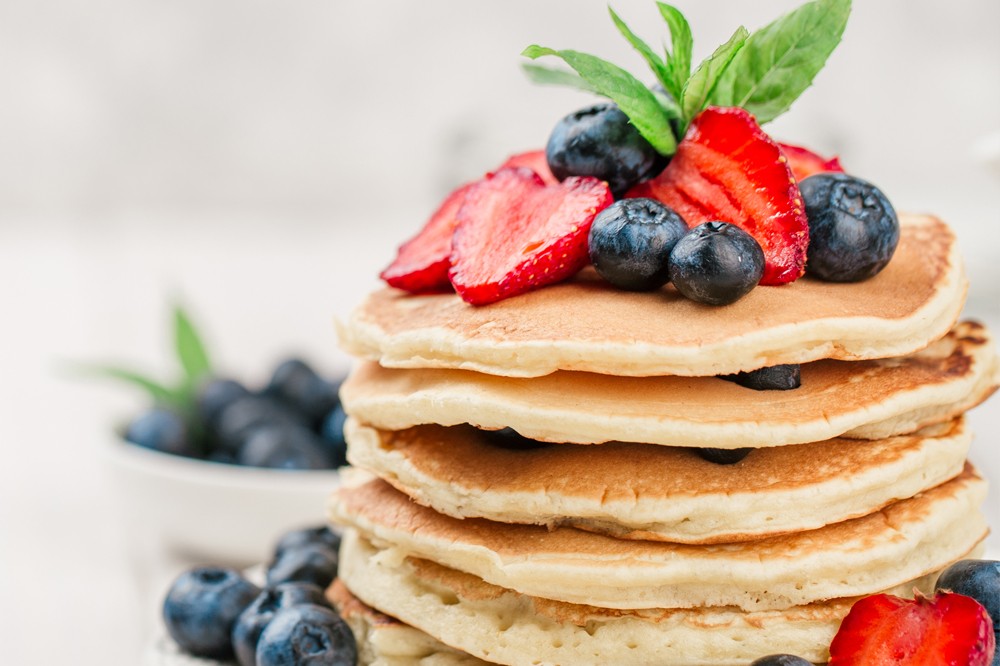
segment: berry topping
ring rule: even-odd
[[[806,148],[790,144],[778,143],[781,150],[787,159],[793,175],[797,181],[801,181],[809,176],[826,172],[844,172],[838,157],[827,159]]]
[[[261,635],[257,646],[256,661],[257,666],[355,666],[358,657],[355,637],[345,622],[332,610],[320,606],[305,604],[280,610],[268,624]]]
[[[266,426],[289,426],[296,425],[307,426],[302,416],[282,402],[273,398],[251,394],[234,400],[220,412],[215,422],[214,427],[218,447],[234,454],[241,449],[245,441],[256,430]]]
[[[836,282],[858,282],[874,276],[886,266],[893,255],[899,240],[899,222],[893,206],[877,187],[861,179],[844,174],[829,173],[812,176],[802,181],[800,185],[809,225],[808,272],[819,279]]]
[[[619,197],[636,184],[659,173],[667,162],[639,132],[617,105],[609,102],[596,104],[574,112],[561,119],[550,135],[545,152],[552,174],[561,181],[572,176],[592,176],[607,182],[615,197]]]
[[[137,416],[128,426],[124,435],[126,440],[139,446],[171,454],[186,456],[195,456],[198,452],[184,420],[175,412],[161,408],[153,408]]]
[[[705,460],[716,464],[727,465],[735,464],[746,458],[754,449],[750,447],[731,449],[709,448],[704,447],[697,450],[698,455]]]
[[[636,198],[618,201],[602,211],[595,217],[589,233],[589,256],[596,270],[605,280],[622,289],[641,291],[655,289],[669,281],[668,258],[675,244],[688,230],[687,225],[676,213],[659,202],[651,199]]]
[[[1000,632],[1000,562],[991,560],[962,560],[945,569],[937,581],[936,588],[940,590],[946,590],[971,597],[983,605],[991,617],[995,632]]]
[[[995,638],[991,620],[983,607],[973,599],[959,594],[939,593],[929,599],[919,595],[913,600],[882,594],[867,597],[856,602],[844,620],[830,647],[829,666],[989,666],[995,651]]]
[[[328,453],[321,438],[314,432],[305,426],[294,424],[263,425],[250,432],[237,452],[237,462],[242,465],[278,469],[330,469],[334,467],[334,462]]]
[[[667,168],[657,177],[632,189],[627,196],[655,198],[676,210],[690,226],[718,220],[735,224],[754,237],[763,249],[766,260],[761,284],[772,285],[790,282],[803,275],[809,238],[809,230],[799,191],[785,157],[776,143],[761,130],[751,115],[742,109],[710,107],[696,117]]]
[[[206,425],[213,425],[217,417],[226,407],[237,399],[250,395],[249,390],[242,384],[234,380],[221,378],[213,378],[201,385],[195,399],[195,405],[199,416]]]
[[[588,262],[587,239],[594,216],[613,202],[607,184],[594,178],[570,178],[558,185],[546,186],[539,176],[525,168],[506,168],[474,185],[467,194],[465,203],[459,212],[459,223],[452,240],[450,279],[457,292],[465,301],[475,305],[484,305],[571,277]]]
[[[339,402],[338,395],[339,385],[318,375],[310,365],[301,359],[293,358],[284,361],[277,366],[265,391],[265,395],[272,396],[284,402],[290,407],[306,417],[311,424],[318,426],[322,420]]]
[[[256,666],[256,650],[261,634],[277,613],[284,609],[299,605],[308,604],[330,607],[322,589],[314,585],[302,583],[285,583],[272,588],[265,588],[239,616],[232,631],[232,643],[237,662],[241,666]]]
[[[277,543],[274,550],[275,557],[279,558],[285,551],[297,549],[307,545],[316,544],[324,545],[334,551],[340,549],[341,537],[327,526],[323,526],[298,529],[283,534]]]
[[[669,277],[680,293],[693,300],[712,305],[724,305],[732,303],[746,295],[758,284],[765,269],[765,258],[761,248],[753,237],[734,225],[722,222],[708,222],[692,229],[676,243],[669,256]]]
[[[787,654],[777,654],[763,657],[752,662],[749,666],[812,666],[812,663],[800,657]]]
[[[163,616],[167,631],[180,647],[192,655],[213,658],[227,658],[233,654],[230,636],[237,618],[259,593],[259,589],[234,570],[220,567],[201,567],[182,573],[173,583],[163,603]]]
[[[315,542],[282,551],[269,566],[267,573],[267,582],[270,587],[288,582],[300,582],[313,584],[325,589],[336,576],[339,562],[337,550],[319,542]]]
[[[801,375],[800,364],[783,364],[762,368],[752,371],[723,376],[719,378],[734,382],[741,386],[755,390],[791,390],[801,387]]]
[[[536,150],[513,155],[496,170],[508,167],[525,167],[530,169],[536,173],[548,185],[554,185],[560,182],[551,172],[544,150]]]
[[[457,224],[456,216],[465,199],[466,194],[473,184],[469,183],[453,191],[432,215],[420,232],[399,248],[395,259],[379,276],[390,285],[414,293],[438,292],[451,290],[448,276],[453,232]]]

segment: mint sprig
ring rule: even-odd
[[[562,59],[573,71],[548,68],[532,63],[524,66],[529,78],[538,83],[570,86],[597,93],[616,102],[640,133],[663,155],[672,155],[693,118],[709,106],[740,106],[753,113],[762,125],[783,113],[811,84],[841,39],[851,8],[851,0],[813,0],[751,34],[741,25],[729,40],[718,48],[691,72],[693,39],[689,24],[680,10],[663,2],[656,4],[670,32],[670,47],[664,46],[662,57],[632,31],[610,6],[608,10],[617,29],[641,56],[667,94],[656,94],[625,70],[595,56],[571,50],[558,50],[536,45],[529,46],[521,54],[533,60],[543,56],[554,56]]]

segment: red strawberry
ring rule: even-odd
[[[796,180],[800,181],[807,177],[817,173],[830,172],[845,172],[836,156],[828,160],[806,148],[790,144],[778,143],[781,150],[788,159],[789,165]]]
[[[930,598],[919,595],[913,600],[882,594],[864,598],[854,604],[831,644],[829,666],[989,666],[994,656],[995,638],[992,622],[986,610],[972,598],[957,594],[941,592]]]
[[[546,184],[554,185],[559,182],[552,173],[547,160],[546,155],[544,150],[537,150],[517,154],[510,157],[500,168],[511,167],[527,167],[539,175]]]
[[[654,198],[673,208],[692,227],[710,221],[722,221],[735,224],[749,233],[760,243],[765,255],[765,271],[760,284],[776,285],[793,281],[803,275],[808,241],[808,226],[799,190],[780,148],[757,124],[753,116],[743,109],[710,107],[696,117],[668,166],[660,175],[633,188],[626,196]]]
[[[568,278],[588,263],[588,233],[595,215],[613,202],[607,183],[594,178],[569,178],[557,185],[546,185],[540,176],[528,169],[507,167],[475,185],[468,193],[458,215],[459,223],[452,240],[450,279],[457,292],[465,301],[475,305],[484,305]]]
[[[451,286],[448,278],[452,235],[457,225],[457,213],[465,199],[467,193],[475,183],[470,183],[460,187],[451,193],[434,213],[419,233],[401,246],[394,261],[379,276],[390,285],[414,293],[421,293],[450,290]]]

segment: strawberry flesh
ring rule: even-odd
[[[753,116],[743,109],[710,107],[696,117],[667,167],[660,175],[633,188],[626,196],[655,198],[675,210],[691,228],[709,221],[721,221],[735,224],[754,237],[765,253],[765,271],[760,284],[773,285],[788,283],[804,274],[808,237],[808,226],[800,193],[785,156],[776,142],[760,129]]]
[[[544,150],[537,150],[517,154],[510,157],[500,168],[511,167],[525,167],[530,169],[540,176],[545,183],[549,185],[554,185],[559,182],[552,173],[547,160],[546,155]]]
[[[817,173],[834,172],[844,173],[844,170],[837,156],[827,159],[806,148],[792,144],[778,143],[781,150],[787,159],[793,175],[797,182]]]
[[[450,279],[456,291],[468,303],[481,306],[569,278],[588,263],[588,235],[594,216],[614,201],[607,184],[595,178],[569,178],[557,185],[547,185],[539,175],[524,167],[508,167],[479,182],[470,189],[458,214],[459,223],[452,240]]]
[[[995,652],[995,637],[990,616],[978,602],[969,597],[950,593],[939,593],[929,599],[919,595],[911,600],[885,594],[876,595],[858,600],[845,618],[831,645],[829,666],[990,666]]]

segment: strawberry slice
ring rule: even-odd
[[[832,172],[839,172],[843,174],[844,170],[837,156],[827,159],[804,147],[779,142],[778,145],[786,157],[794,177],[798,181],[817,173]]]
[[[559,182],[552,173],[547,160],[546,155],[544,150],[537,150],[517,154],[510,157],[500,168],[511,167],[525,167],[530,169],[540,176],[546,184],[553,185]]]
[[[457,292],[467,303],[484,305],[568,278],[588,263],[588,233],[595,215],[613,202],[607,183],[594,178],[571,177],[556,185],[546,185],[540,176],[525,167],[507,167],[471,188],[458,214],[459,223],[452,240],[450,279]]]
[[[776,142],[760,129],[752,115],[740,108],[709,107],[694,119],[668,166],[660,175],[633,188],[626,196],[655,198],[674,209],[691,228],[708,221],[722,221],[735,224],[749,233],[760,243],[765,255],[765,271],[760,284],[775,285],[790,282],[803,275],[808,241],[808,227],[801,196],[788,164]]]
[[[451,290],[448,274],[450,266],[451,238],[457,225],[457,214],[468,192],[476,183],[469,183],[458,188],[451,193],[434,213],[419,233],[401,246],[395,259],[379,276],[391,286],[414,293],[425,293]]]
[[[874,595],[856,602],[844,620],[830,647],[829,666],[989,666],[994,658],[995,638],[991,617],[977,601],[963,595],[941,592],[930,598],[919,595],[911,600],[885,594]]]

